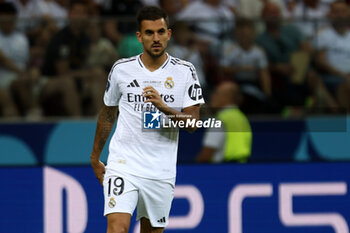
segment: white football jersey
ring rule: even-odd
[[[145,114],[158,111],[152,103],[144,103],[145,99],[142,95],[143,88],[147,86],[153,86],[159,93],[165,103],[170,107],[180,111],[184,108],[198,104],[204,103],[202,92],[194,66],[190,63],[171,56],[167,54],[167,59],[160,68],[152,72],[147,69],[141,60],[140,55],[125,59],[118,60],[113,66],[110,72],[104,98],[105,105],[110,106],[119,106],[119,114],[116,129],[112,137],[109,147],[109,153],[107,167],[109,169],[127,173],[146,178],[155,179],[166,179],[175,177],[176,173],[176,167],[178,143],[178,129],[149,129],[145,128],[144,120]],[[162,121],[163,115],[156,119]]]

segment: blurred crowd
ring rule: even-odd
[[[328,114],[350,112],[350,1],[342,0],[74,0],[0,0],[0,117],[9,118],[40,119],[44,117],[83,117],[96,116],[101,106],[108,72],[117,59],[136,55],[142,52],[142,46],[135,37],[136,26],[135,16],[139,8],[145,5],[159,5],[169,14],[173,36],[168,48],[169,54],[192,62],[196,68],[207,102],[216,88],[221,82],[232,81],[238,85],[242,98],[239,102],[242,111],[247,114],[274,114],[286,116],[300,116],[309,112]]]

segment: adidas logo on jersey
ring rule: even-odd
[[[140,87],[140,86],[137,81],[136,79],[134,80],[128,85],[126,86],[129,87]]]
[[[162,218],[158,220],[156,221],[160,223],[165,223],[166,221],[165,217]]]

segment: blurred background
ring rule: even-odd
[[[181,131],[178,156],[179,172],[169,232],[270,232],[294,232],[349,233],[350,205],[347,187],[350,181],[350,123],[348,114],[350,110],[350,1],[344,0],[75,0],[0,0],[0,204],[4,210],[0,215],[0,232],[105,232],[105,220],[102,216],[103,201],[102,192],[89,166],[89,157],[92,147],[97,115],[101,107],[108,74],[114,62],[121,58],[133,56],[142,52],[142,45],[137,41],[135,16],[139,8],[146,5],[157,5],[168,13],[173,34],[167,51],[170,55],[192,62],[196,69],[206,103],[201,110],[202,120],[214,117],[223,121],[225,128],[222,132],[200,129],[191,134]],[[100,159],[106,163],[108,149],[106,147]],[[131,231],[137,232],[139,226],[133,219]],[[259,198],[248,201],[243,205],[245,196]],[[23,224],[18,224],[18,219],[26,219]],[[300,219],[301,213],[310,215]],[[293,199],[293,195],[304,196]]]

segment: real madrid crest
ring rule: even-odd
[[[172,79],[172,77],[167,77],[165,83],[164,84],[167,89],[169,89],[173,88],[175,83],[174,82]]]
[[[113,197],[112,197],[109,202],[108,204],[110,208],[111,208],[115,207],[116,203],[116,202]]]

